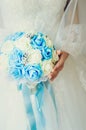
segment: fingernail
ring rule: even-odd
[[[53,78],[51,77],[53,76],[49,75],[49,79]]]
[[[54,72],[54,69],[51,71]]]

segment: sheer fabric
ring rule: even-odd
[[[45,92],[45,101],[44,105],[45,115],[48,113],[49,116],[47,118],[48,121],[46,130],[52,130],[52,128],[57,130],[85,130],[86,128],[86,122],[85,124],[86,116],[86,93],[83,87],[86,87],[86,66],[85,68],[86,61],[86,57],[85,59],[86,54],[85,50],[86,46],[86,40],[85,36],[86,32],[86,25],[81,25],[81,23],[86,23],[84,18],[82,18],[82,13],[80,16],[80,12],[85,11],[80,7],[81,3],[85,5],[85,0],[80,1],[76,0],[71,0],[71,2],[64,14],[63,13],[64,8],[66,1],[67,0],[46,0],[42,1],[36,0],[35,1],[31,0],[23,1],[25,0],[2,0],[4,1],[0,1],[1,14],[0,15],[1,16],[0,25],[1,29],[0,30],[0,42],[2,43],[4,37],[9,34],[15,31],[41,31],[49,36],[55,44],[56,48],[58,49],[58,48],[68,52],[70,55],[65,64],[65,66],[63,70],[56,79],[53,83],[51,83],[55,91],[56,101],[57,101],[58,113],[58,125],[56,129],[56,122],[51,120],[51,112],[53,116],[52,120],[53,119],[55,119],[55,115],[53,106],[49,97],[46,91]],[[2,76],[0,78],[0,90],[1,88],[0,95],[0,102],[1,106],[0,113],[0,129],[5,130],[26,130],[27,120],[25,114],[25,112],[21,93],[18,92],[15,87],[15,83],[14,83],[8,79],[6,75],[5,76],[3,72],[0,68],[0,72]],[[77,4],[78,2],[79,12],[79,18],[80,24],[74,24],[74,18]],[[47,110],[49,105],[51,109]]]
[[[85,38],[86,32],[86,22],[85,15],[83,19],[82,17],[83,17],[80,12],[80,11],[84,13],[85,9],[86,8],[82,9],[81,5],[84,5],[85,8],[86,4],[86,1],[82,0],[83,1],[72,0],[71,1],[66,11],[63,16],[61,23],[59,27],[59,31],[57,33],[56,40],[55,44],[58,49],[58,45],[59,47],[59,49],[63,50],[69,53],[70,55],[67,61],[63,70],[58,77],[54,83],[55,89],[55,90],[59,90],[58,91],[56,95],[59,104],[58,106],[60,111],[59,112],[59,124],[61,130],[64,130],[65,128],[69,130],[82,130],[86,129],[85,121],[86,119],[86,113],[85,111],[86,107],[85,102],[86,104],[86,91],[85,93],[86,85],[86,57],[86,36]],[[77,6],[78,3],[79,19],[79,24],[76,24],[75,21],[75,14]]]
[[[85,66],[86,62],[86,57],[85,59],[86,53],[86,23],[85,16],[81,15],[84,14],[85,8],[84,8],[79,5],[84,5],[85,7],[86,3],[84,0],[82,2],[79,0],[71,0],[71,1],[66,11],[67,12],[65,12],[60,25],[59,30],[57,33],[56,42],[57,42],[56,44],[57,48],[59,45],[59,48],[69,53],[70,55],[75,61],[77,65],[76,68],[79,74],[80,78],[80,80],[84,86],[85,88],[86,86],[86,81],[85,83],[86,75],[85,76],[86,68]],[[75,17],[76,10],[78,11],[79,23],[76,23],[76,15]],[[82,61],[83,59],[83,63]]]

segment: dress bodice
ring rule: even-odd
[[[58,26],[62,16],[64,8],[66,1],[67,0],[42,0],[44,1],[38,0],[7,0],[3,0],[1,3],[1,7],[3,22],[5,28],[15,31],[17,30],[28,31],[41,31],[48,34],[48,35],[52,35],[51,34],[55,36],[55,34],[57,30]]]

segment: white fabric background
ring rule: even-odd
[[[79,0],[78,8],[79,12],[79,22],[85,24],[86,24],[86,13],[85,15],[86,9],[86,0]]]
[[[69,46],[73,43],[69,41],[69,45],[68,47],[68,43],[63,43],[66,45],[66,49],[70,54],[70,55],[65,64],[65,66],[63,70],[59,75],[52,85],[54,86],[56,98],[58,109],[58,121],[59,129],[57,130],[86,130],[86,93],[84,89],[83,88],[83,84],[85,84],[85,78],[79,73],[77,72],[82,72],[86,70],[85,64],[83,64],[83,71],[77,71],[77,65],[81,64],[79,62],[86,63],[84,58],[83,55],[77,58],[77,59],[76,63],[74,59],[76,56],[73,54],[76,53],[76,49],[79,48],[77,52],[82,52],[83,48],[82,47],[82,41],[79,45],[78,42],[74,42],[76,43],[73,50],[71,46]],[[42,1],[36,0],[26,0],[28,1],[20,0],[2,0],[4,1],[0,1],[1,17],[0,23],[1,27],[0,36],[0,41],[2,41],[3,37],[10,32],[16,31],[16,29],[18,30],[22,30],[26,31],[31,30],[41,31],[47,34],[51,37],[52,41],[54,41],[63,13],[63,9],[66,1],[60,0],[46,0]],[[17,91],[13,88],[11,88],[11,82],[9,85],[9,81],[4,77],[0,77],[0,96],[1,94],[0,102],[1,106],[0,115],[0,122],[2,125],[0,124],[1,130],[26,130],[26,120],[25,120],[23,104],[22,102],[21,95],[18,95]],[[85,20],[86,20],[85,16],[83,16],[86,7],[86,2],[85,0],[81,0],[79,4],[79,15],[80,23],[84,23],[86,24]],[[79,33],[83,31],[82,26]],[[86,43],[85,39],[83,39],[83,40],[85,41],[83,47]],[[80,81],[80,75],[83,80]],[[6,103],[7,105],[7,109],[5,109],[6,107]],[[15,112],[15,106],[17,106]],[[12,86],[15,87],[15,85]],[[9,86],[6,85],[8,84]],[[16,102],[19,101],[21,102]],[[21,107],[21,112],[20,110]]]

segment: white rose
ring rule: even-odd
[[[51,48],[53,48],[53,44],[51,40],[49,38],[45,37],[44,40],[45,38],[46,44],[47,46]]]
[[[25,36],[21,38],[14,43],[15,46],[20,49],[26,51],[24,50],[31,49],[32,49],[32,46],[30,44],[30,39],[25,37]]]
[[[13,50],[14,46],[12,42],[10,41],[8,41],[4,43],[1,48],[1,52],[7,54],[8,54]]]
[[[29,59],[28,57],[29,64],[40,63],[42,58],[42,56],[40,50],[35,50],[33,49],[29,51]]]
[[[58,61],[59,60],[59,56],[57,55],[56,50],[53,51],[53,55],[52,62],[54,63]]]
[[[42,62],[42,69],[44,73],[44,76],[48,75],[52,70],[54,66],[51,60],[46,61],[48,60]]]

